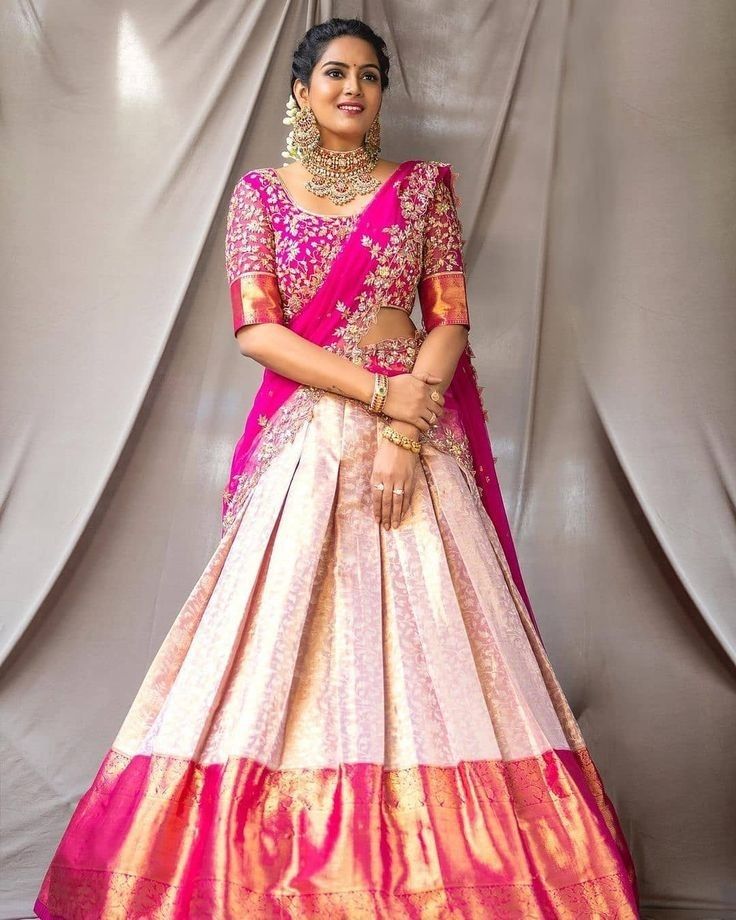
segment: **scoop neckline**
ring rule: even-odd
[[[360,217],[370,206],[374,200],[382,191],[395,177],[406,161],[404,161],[397,166],[383,183],[378,188],[374,194],[360,211],[353,214],[335,215],[323,214],[311,211],[302,207],[294,200],[279,174],[274,167],[267,167],[284,195],[295,210],[299,211],[300,213],[326,220],[353,220]]]

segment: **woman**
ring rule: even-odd
[[[44,880],[35,908],[40,918],[637,917],[636,878],[619,822],[546,655],[523,584],[496,477],[468,336],[469,321],[453,175],[447,163],[417,160],[394,163],[379,159],[379,109],[390,71],[384,42],[359,20],[333,19],[308,31],[293,57],[290,166],[250,170],[236,184],[227,218],[226,251],[235,333],[240,350],[266,367],[234,458],[224,498],[222,540],[155,658],[117,737],[74,814]],[[423,328],[408,319],[418,288]]]

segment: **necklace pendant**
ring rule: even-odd
[[[315,176],[304,185],[307,190],[320,197],[325,197],[337,205],[347,204],[359,195],[364,195],[377,190],[381,183],[377,178],[371,176],[331,177],[324,178]]]
[[[363,145],[353,150],[343,151],[332,150],[316,145],[306,152],[302,159],[303,164],[311,174],[311,178],[305,183],[305,188],[317,196],[329,198],[336,205],[347,204],[357,196],[376,191],[381,184],[379,180],[369,174],[377,162],[377,152]]]

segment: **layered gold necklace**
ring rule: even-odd
[[[320,197],[327,197],[337,205],[347,204],[357,196],[376,191],[380,186],[380,180],[371,175],[378,158],[378,151],[373,147],[368,147],[364,144],[357,148],[345,151],[328,149],[317,144],[304,151],[301,164],[313,175],[305,184],[305,188]]]

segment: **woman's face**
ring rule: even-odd
[[[309,89],[297,79],[293,88],[298,102],[301,108],[308,102],[319,124],[322,146],[332,149],[350,149],[360,146],[366,133],[380,110],[382,95],[378,58],[372,45],[363,39],[352,36],[341,36],[328,43],[313,69]],[[360,111],[352,112],[340,107],[348,102],[361,107]]]

